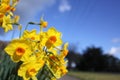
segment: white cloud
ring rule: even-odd
[[[115,43],[120,43],[120,38],[116,38],[112,39],[112,42]]]
[[[112,47],[109,52],[110,55],[118,54],[119,53],[120,55],[120,47]]]
[[[20,15],[21,19],[20,19],[23,23],[24,21],[27,22],[31,20],[33,20],[33,19],[37,13],[43,10],[44,10],[49,7],[55,4],[56,0],[20,0],[20,1],[17,6],[16,14]]]
[[[71,10],[71,6],[68,1],[69,0],[61,0],[61,2],[59,6],[59,11],[61,12],[70,11]]]

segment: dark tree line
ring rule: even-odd
[[[73,49],[71,50],[69,50],[69,54],[68,54],[67,58],[69,61],[68,65],[68,69],[73,69],[85,71],[89,71],[102,72],[120,72],[120,59],[117,58],[111,55],[103,53],[103,51],[100,47],[96,47],[92,46],[93,47],[88,47],[80,54],[79,52],[79,54],[74,51]],[[73,68],[71,65],[72,65],[72,62],[75,62],[76,63],[76,67]]]

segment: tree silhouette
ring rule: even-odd
[[[80,70],[89,71],[99,71],[99,72],[101,71],[104,72],[102,71],[107,72],[120,72],[120,60],[117,58],[113,56],[108,54],[107,52],[107,54],[103,53],[102,49],[100,47],[96,47],[92,46],[93,47],[88,47],[84,50],[80,60],[79,65],[78,63],[76,68]]]
[[[109,72],[120,72],[120,60],[117,58],[111,55],[104,55],[104,56],[106,60],[105,59],[106,63],[106,69],[105,70]]]
[[[70,44],[69,47],[69,52],[67,56],[66,57],[68,60],[68,68],[69,70],[73,69],[71,70],[76,69],[72,67],[73,62],[75,65],[79,64],[79,62],[81,58],[81,54],[77,52],[76,53],[77,47],[75,44]]]
[[[105,61],[104,63],[105,60],[103,56],[103,52],[101,48],[99,48],[92,46],[93,47],[88,47],[87,49],[83,51],[83,53],[80,63],[77,67],[81,70],[95,71],[100,71],[104,69],[105,67]]]
[[[74,62],[76,66],[79,62],[81,58],[81,55],[80,54],[75,52],[76,51],[69,50],[69,52],[66,58],[68,59],[68,68],[69,70],[73,69],[72,65]]]

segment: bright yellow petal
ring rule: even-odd
[[[27,60],[29,56],[30,56],[32,52],[31,53],[31,49],[29,45],[30,45],[29,42],[25,41],[27,40],[23,40],[15,39],[17,40],[12,40],[5,49],[5,52],[10,55],[12,60],[15,62],[17,62],[21,60],[23,61]],[[23,52],[23,50],[24,50],[24,51]]]

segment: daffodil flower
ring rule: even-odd
[[[8,15],[3,17],[2,28],[3,28],[5,32],[9,32],[8,31],[13,29],[11,22],[11,17],[12,16]]]
[[[30,58],[28,57],[32,54],[31,49],[32,48],[28,45],[30,45],[29,42],[25,41],[27,40],[23,40],[15,39],[17,40],[12,40],[9,44],[5,49],[5,52],[9,55],[10,55],[11,58],[14,62],[25,61],[28,59]]]
[[[39,70],[43,67],[44,63],[44,62],[45,61],[42,60],[38,61],[26,62],[21,65],[18,71],[18,75],[22,77],[23,77],[24,80],[30,80],[30,78],[33,80],[37,80],[36,76]]]
[[[45,45],[49,50],[51,47],[57,46],[60,46],[62,43],[61,37],[62,37],[61,33],[57,31],[54,27],[50,28],[46,33],[46,39],[47,37]]]

